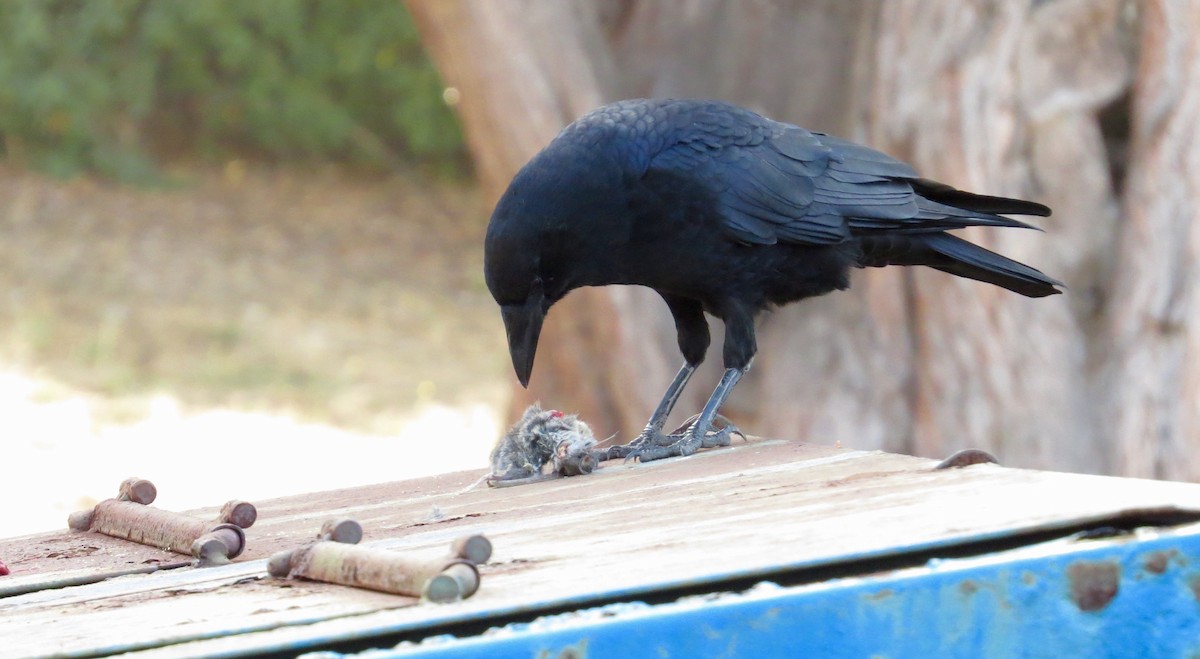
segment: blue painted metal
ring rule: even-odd
[[[1171,531],[1141,531],[1133,536],[1104,540],[1062,540],[981,557],[932,561],[923,567],[794,587],[763,584],[743,593],[691,597],[656,606],[633,602],[545,617],[467,638],[436,637],[417,644],[360,653],[361,659],[406,658],[450,659],[473,657],[799,657],[1200,657],[1200,524]],[[338,657],[332,653],[314,653],[309,657]]]

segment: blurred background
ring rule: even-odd
[[[163,507],[184,508],[484,467],[491,446],[516,410],[534,400],[583,415],[600,437],[635,435],[680,363],[670,317],[654,295],[624,286],[576,291],[549,315],[530,391],[515,389],[498,315],[481,279],[482,236],[492,204],[518,168],[565,124],[603,102],[635,96],[722,98],[793,123],[859,140],[914,164],[923,175],[978,192],[1036,199],[1055,208],[1042,233],[975,229],[963,234],[1066,281],[1067,295],[1036,301],[935,272],[899,269],[855,273],[854,290],[778,310],[760,321],[760,358],[729,404],[730,415],[752,434],[940,457],[965,446],[993,450],[1006,465],[1160,478],[1200,480],[1200,299],[1200,0],[963,0],[955,3],[732,0],[258,0],[11,0],[0,5],[0,496],[22,501],[0,515],[0,536],[61,527],[69,511],[111,495],[122,478],[135,474],[157,482]],[[720,372],[715,353],[678,406],[680,419],[698,409]]]

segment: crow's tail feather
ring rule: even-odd
[[[982,195],[963,191],[933,180],[919,178],[908,181],[919,196],[938,203],[966,210],[994,214],[1009,214],[1047,216],[1051,215],[1051,209],[1044,205],[1034,202],[1019,199]]]
[[[996,285],[1029,297],[1041,297],[1061,293],[1058,289],[1062,284],[1035,269],[942,231],[915,235],[893,234],[867,237],[860,240],[861,251],[858,264],[865,267],[881,267],[891,265],[915,266],[921,265],[959,276]]]
[[[1029,297],[1042,297],[1061,293],[1062,283],[1033,268],[969,242],[946,233],[937,233],[924,236],[920,239],[928,249],[945,258],[925,264],[944,272],[996,285]]]

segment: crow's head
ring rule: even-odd
[[[487,230],[484,259],[485,281],[501,310],[515,373],[523,386],[528,386],[543,320],[550,307],[576,287],[603,283],[595,274],[603,267],[606,224],[620,215],[623,193],[620,187],[620,174],[611,161],[598,159],[594,152],[556,142],[537,156],[517,174],[495,208]]]
[[[520,221],[497,222],[502,207],[498,207],[489,226],[485,247],[485,277],[489,290],[500,307],[514,369],[523,387],[528,385],[543,320],[554,299],[547,294],[547,282],[543,274],[537,233]]]

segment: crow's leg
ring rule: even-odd
[[[662,433],[662,429],[669,415],[696,368],[695,364],[685,363],[678,372],[653,413],[644,430],[633,440],[629,444],[612,446],[604,450],[602,459],[624,458],[644,446],[667,445],[677,440],[678,436],[673,437]]]
[[[727,306],[719,310],[726,327],[723,355],[726,368],[721,380],[695,420],[682,435],[663,435],[669,443],[658,441],[645,443],[627,454],[626,458],[636,458],[643,462],[671,457],[691,455],[702,448],[730,445],[733,434],[744,436],[736,427],[726,423],[720,428],[714,427],[720,409],[738,382],[749,369],[756,350],[756,343],[753,322],[753,312],[731,301]]]
[[[686,385],[695,371],[697,366],[686,362],[678,372],[653,413],[644,430],[638,439],[652,437],[656,434],[660,435],[667,418],[673,409]]]
[[[717,413],[714,418],[709,432],[705,434],[706,439],[702,439],[702,448],[709,448],[717,446],[728,446],[731,442],[717,436],[718,432],[729,437],[736,435],[745,439],[745,436],[735,424],[722,414]],[[682,437],[684,432],[689,430],[702,416],[698,413],[688,418],[668,435]]]
[[[745,436],[742,432],[720,415],[718,411],[737,383],[748,369],[728,368],[711,396],[699,414],[682,435],[663,435],[673,441],[664,445],[659,443],[638,447],[628,455],[644,462],[671,457],[691,455],[701,448],[710,448],[730,445],[733,435]],[[723,426],[718,428],[713,425],[718,419],[722,420]]]
[[[676,326],[678,345],[685,361],[659,403],[643,431],[628,444],[611,447],[598,455],[598,459],[624,458],[643,446],[665,446],[677,441],[680,437],[663,434],[662,428],[695,370],[704,359],[710,343],[709,327],[701,303],[695,300],[660,292],[670,310]]]

